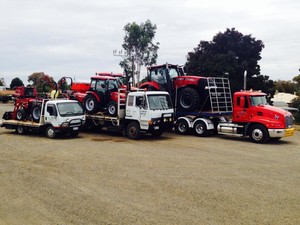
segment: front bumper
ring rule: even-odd
[[[293,136],[295,131],[295,128],[288,128],[286,129],[268,129],[270,139],[271,138],[279,138],[284,137]]]

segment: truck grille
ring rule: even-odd
[[[294,122],[293,116],[291,114],[290,116],[286,116],[285,119],[286,128],[289,128],[293,126]]]
[[[76,127],[81,125],[81,120],[77,119],[75,120],[71,120],[70,123],[70,127]]]

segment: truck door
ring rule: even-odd
[[[249,102],[249,98],[248,100],[247,96],[238,96],[235,100],[233,114],[233,122],[248,122],[251,117],[251,113],[252,114],[250,109],[251,109]]]
[[[57,124],[57,119],[58,113],[56,108],[54,104],[48,104],[46,105],[45,116],[45,123],[49,123],[55,126],[56,122]]]

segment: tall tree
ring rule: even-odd
[[[36,72],[34,73],[28,77],[28,82],[32,82],[32,85],[36,87],[37,88],[37,92],[44,92],[44,90],[43,88],[45,83],[49,83],[45,86],[47,92],[50,91],[51,88],[55,88],[51,86],[54,84],[54,81],[52,77],[48,75],[47,75],[43,72]]]
[[[24,84],[22,80],[19,78],[17,77],[12,80],[10,85],[10,89],[12,89],[18,86],[23,86]]]
[[[136,67],[137,80],[136,84],[139,84],[141,66],[145,66],[152,65],[156,63],[157,56],[157,52],[159,48],[159,43],[153,43],[157,27],[148,20],[146,22],[139,25],[135,22],[126,24],[124,28],[125,33],[123,45],[122,46],[126,53],[126,58],[120,62],[120,66],[128,70],[133,69],[132,74],[133,72],[133,83],[135,83],[134,78],[134,71]],[[128,63],[133,63],[135,66],[128,65]]]
[[[260,67],[257,62],[261,59],[261,52],[264,47],[262,40],[257,40],[250,35],[244,35],[233,28],[228,29],[223,33],[220,32],[214,36],[212,41],[200,41],[199,45],[193,51],[188,53],[187,60],[185,65],[188,73],[191,74],[206,76],[224,76],[228,75],[231,83],[231,87],[233,92],[243,88],[244,71],[247,70],[247,80],[249,80],[255,75],[260,75]]]

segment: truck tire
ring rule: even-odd
[[[252,142],[257,143],[264,143],[269,139],[268,135],[268,131],[267,130],[264,126],[257,124],[258,125],[254,125],[250,128],[250,132],[249,135]]]
[[[26,113],[24,109],[18,109],[16,112],[16,120],[25,120],[26,114]]]
[[[141,133],[140,132],[140,127],[138,123],[134,121],[130,122],[127,126],[126,133],[128,137],[128,138],[136,140],[140,138]]]
[[[182,110],[185,111],[193,111],[199,107],[200,98],[198,92],[194,89],[190,87],[186,87],[182,89],[181,89],[178,94],[177,106]]]
[[[46,136],[51,139],[52,139],[56,138],[57,134],[56,134],[53,126],[49,126],[47,127],[45,133],[46,131]]]
[[[98,112],[98,102],[96,98],[94,97],[96,96],[91,95],[87,95],[84,99],[84,105],[83,103],[84,108],[87,113],[92,114]]]
[[[20,135],[24,135],[26,132],[26,130],[24,126],[18,125],[16,129],[16,133]]]
[[[175,131],[178,134],[185,135],[189,133],[189,126],[186,120],[182,119],[180,119],[176,122]]]
[[[39,122],[41,114],[41,106],[37,105],[32,108],[32,113],[31,111],[32,118],[34,122]]]
[[[108,104],[107,109],[110,116],[116,116],[117,114],[117,107],[118,109],[117,104],[115,101],[110,101]]]
[[[208,132],[206,124],[202,121],[198,121],[194,124],[194,128],[193,126],[195,134],[200,137],[204,137],[208,136]]]

